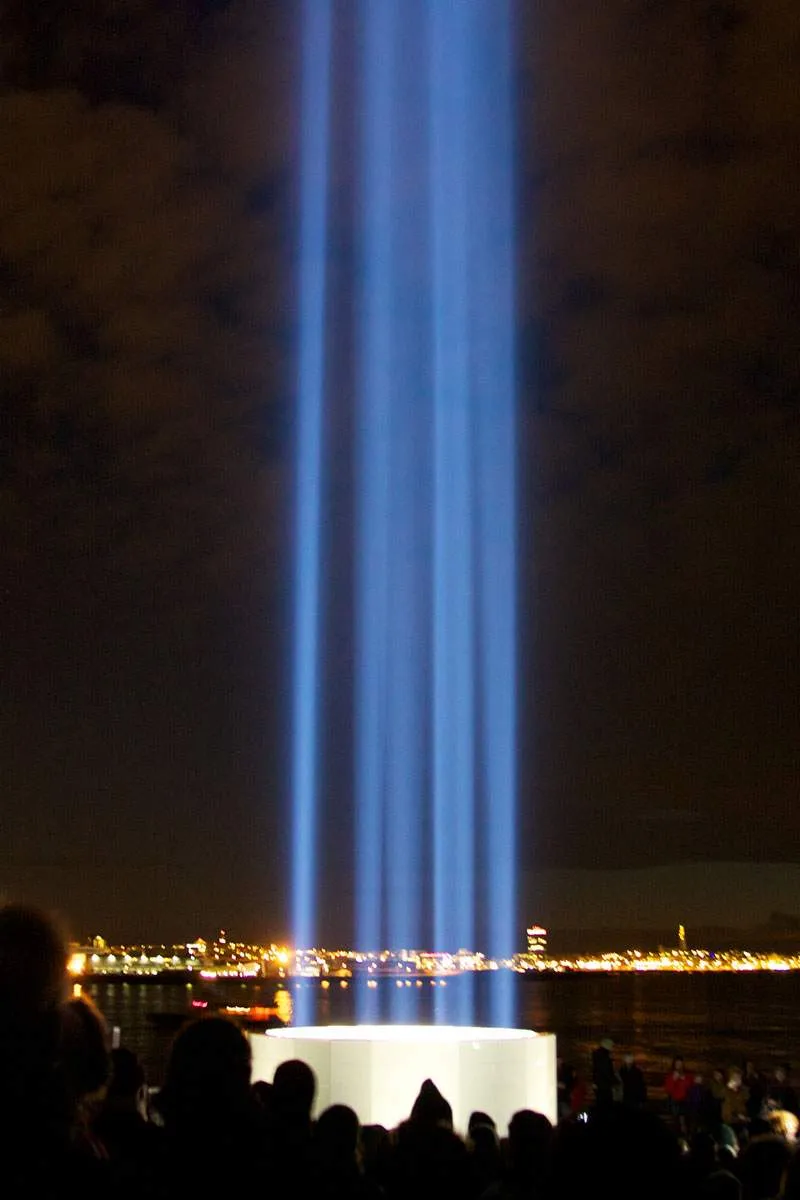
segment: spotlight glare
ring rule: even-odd
[[[486,950],[488,959],[508,960],[514,950],[516,875],[516,536],[513,145],[511,0],[368,0],[349,13],[357,31],[349,90],[356,116],[353,481],[355,512],[353,767],[355,798],[355,930],[358,950],[432,945],[436,951]],[[330,0],[305,0],[300,291],[301,295],[294,740],[294,936],[298,945],[315,945],[321,697],[320,600],[327,580],[322,569],[321,513],[327,449],[323,442],[329,123],[333,15],[346,17]],[[473,1021],[474,993],[471,975],[456,989],[435,988],[436,1020]],[[493,1024],[513,1024],[511,972],[506,985],[493,987]],[[418,989],[392,988],[391,1012],[398,1022],[416,1013]],[[362,1022],[376,1013],[376,989],[359,988],[356,1009]]]

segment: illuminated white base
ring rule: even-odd
[[[250,1035],[254,1080],[271,1081],[279,1063],[296,1057],[308,1063],[317,1075],[316,1114],[335,1102],[352,1106],[363,1124],[380,1124],[391,1129],[407,1118],[423,1081],[430,1077],[452,1106],[455,1129],[465,1133],[470,1113],[477,1109],[491,1114],[503,1136],[513,1113],[525,1107],[545,1114],[553,1123],[556,1119],[556,1039],[554,1034],[538,1034],[528,1030],[429,1026],[376,1026],[287,1028]]]

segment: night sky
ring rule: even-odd
[[[0,19],[0,888],[61,910],[78,936],[101,929],[112,937],[190,937],[221,924],[247,937],[286,932],[291,598],[291,481],[296,282],[298,12],[296,0],[6,0]],[[741,924],[792,902],[800,856],[798,611],[800,607],[800,8],[790,0],[532,0],[521,5],[519,90],[521,599],[521,840],[525,913],[576,925],[607,888],[625,896],[615,869],[750,862],[752,869],[715,867],[708,911],[696,902],[697,873],[678,866],[659,872],[653,920],[728,915]],[[328,936],[347,936],[348,868],[327,883]],[[334,228],[333,271],[346,280],[351,256],[346,227]],[[333,828],[350,804],[334,773],[327,790]],[[341,214],[350,182],[342,153],[334,182]]]

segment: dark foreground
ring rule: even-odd
[[[720,1078],[702,1079],[677,1061],[663,1082],[671,1103],[666,1120],[652,1111],[633,1062],[619,1063],[612,1043],[595,1048],[587,1079],[562,1063],[560,1105],[563,1117],[554,1129],[543,1115],[525,1110],[514,1115],[507,1130],[495,1128],[491,1113],[472,1113],[467,1131],[454,1132],[449,1104],[431,1081],[423,1081],[411,1113],[395,1130],[360,1126],[357,1113],[342,1106],[329,1107],[312,1122],[315,1082],[311,1068],[298,1061],[281,1064],[271,1083],[251,1085],[249,1043],[235,1022],[216,1016],[192,1020],[175,1038],[167,1059],[163,1088],[149,1096],[143,1067],[131,1049],[110,1050],[107,1027],[99,1010],[84,997],[65,998],[64,946],[45,918],[23,909],[0,909],[0,1136],[3,1156],[2,1197],[192,1197],[221,1191],[250,1196],[386,1197],[390,1200],[532,1196],[546,1200],[583,1200],[594,1195],[627,1199],[728,1196],[756,1200],[779,1196],[800,1200],[800,1157],[795,1152],[796,1096],[790,1077],[763,1074],[753,1063]]]

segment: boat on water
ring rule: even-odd
[[[257,1002],[244,1004],[231,1002],[231,998],[225,989],[209,984],[194,989],[180,1008],[168,1010],[150,1010],[147,1015],[148,1023],[160,1031],[175,1032],[189,1021],[204,1016],[222,1016],[234,1021],[246,1030],[262,1031],[271,1028],[281,1028],[289,1024],[291,1016],[291,997],[288,991],[279,988],[273,995],[271,988],[269,1003],[264,995],[247,997]]]
[[[270,1028],[283,1028],[288,1023],[280,1016],[278,1008],[258,1005],[253,1006],[217,1005],[203,1001],[192,1001],[192,1005],[181,1011],[149,1011],[148,1022],[157,1029],[176,1032],[189,1021],[202,1016],[223,1016],[235,1021],[245,1029],[260,1031]]]

